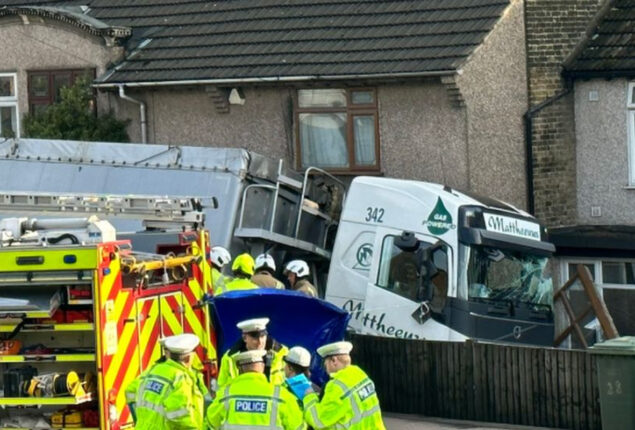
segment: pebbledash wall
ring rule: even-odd
[[[96,75],[100,75],[105,71],[108,64],[117,60],[123,53],[122,48],[117,46],[107,46],[103,37],[93,35],[82,29],[70,24],[37,16],[6,16],[0,18],[0,38],[2,45],[0,60],[0,73],[16,73],[18,102],[20,120],[29,111],[27,72],[41,70],[79,69],[90,68],[96,69]],[[97,101],[97,105],[100,109],[104,107],[105,98]]]
[[[546,224],[550,226],[573,224],[577,222],[576,190],[576,147],[574,123],[574,95],[570,93],[535,114],[532,131],[535,215]],[[536,106],[561,92],[565,89],[565,83],[561,77],[562,63],[582,38],[586,29],[599,7],[602,0],[526,0],[525,7],[529,99],[531,106]]]
[[[502,199],[520,207],[526,207],[525,161],[522,117],[527,105],[523,4],[522,0],[512,0],[503,17],[454,79],[410,81],[397,84],[369,84],[377,89],[381,168],[381,174],[392,177],[432,181]],[[296,89],[276,87],[244,88],[245,105],[230,105],[230,113],[219,113],[202,87],[162,89],[158,87],[153,90],[126,88],[128,94],[147,103],[149,141],[158,143],[242,147],[274,157],[284,158],[291,166],[295,165],[295,130],[292,98]],[[108,104],[122,117],[134,119],[129,130],[133,141],[140,140],[138,106],[119,99],[116,94],[110,92]],[[338,86],[333,81],[328,86]]]
[[[635,189],[629,178],[629,163],[634,154],[629,145],[628,111],[627,106],[628,81],[624,79],[595,79],[587,81],[575,81],[575,117],[577,144],[577,181],[578,195],[577,208],[579,222],[583,224],[633,224],[633,206],[635,202]]]

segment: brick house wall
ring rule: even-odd
[[[535,215],[548,226],[553,226],[577,223],[576,204],[576,157],[573,95],[569,94],[546,106],[534,115],[532,130],[534,209]],[[526,0],[525,5],[529,105],[534,107],[565,90],[565,83],[561,76],[562,64],[582,37],[603,0]]]

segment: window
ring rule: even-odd
[[[413,301],[419,302],[423,299],[418,288],[419,271],[417,262],[418,258],[416,251],[405,251],[395,245],[396,236],[389,235],[383,239],[379,272],[378,277],[378,286]],[[448,278],[448,259],[446,247],[442,248],[433,253],[433,260],[438,272],[431,279],[434,288],[433,301],[447,296]],[[420,242],[418,250],[430,247],[432,243]]]
[[[17,75],[14,73],[0,73],[0,137],[4,138],[19,137],[19,124],[17,86]]]
[[[73,85],[79,77],[86,76],[93,79],[95,75],[95,69],[78,69],[74,70],[54,70],[32,71],[28,72],[29,109],[32,114],[42,110],[48,106],[59,101],[60,97],[61,88]]]
[[[627,105],[627,123],[628,134],[630,167],[629,172],[629,185],[635,185],[635,82],[631,82],[628,84]]]
[[[379,170],[379,152],[376,92],[371,89],[304,89],[298,90],[296,104],[298,131],[298,163],[300,168],[315,166],[338,172],[373,171]]]
[[[579,260],[569,261],[565,262],[567,270],[564,274],[563,284],[575,273],[578,264],[584,264],[589,270],[595,284],[603,289],[609,288],[614,289],[635,289],[635,260],[604,259],[606,260],[583,261]]]

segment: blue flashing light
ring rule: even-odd
[[[77,258],[76,255],[70,254],[66,255],[64,255],[63,260],[65,264],[73,264],[77,262]]]
[[[111,273],[111,269],[109,268],[104,268],[103,271],[103,275],[106,276],[110,274]]]

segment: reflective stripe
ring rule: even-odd
[[[332,379],[330,382],[334,383],[334,384],[339,386],[342,390],[344,394],[340,397],[341,399],[345,398],[348,394],[349,390],[349,388],[345,383],[341,381],[336,379]]]
[[[272,408],[270,414],[270,426],[271,428],[275,428],[277,420],[278,408],[278,402],[274,401],[279,398],[280,392],[280,386],[275,386],[273,394],[272,403]]]
[[[369,410],[358,415],[358,416],[353,418],[348,424],[347,428],[352,425],[356,424],[366,418],[373,415],[378,412],[380,412],[380,407],[381,406],[377,405],[375,406]]]
[[[229,399],[230,401],[229,394],[230,387],[228,384],[225,389],[223,395],[225,396],[219,400],[224,403],[224,407],[228,412],[229,410]]]
[[[214,284],[214,287],[219,288],[223,288],[225,284],[225,278],[223,274],[219,274],[219,276]]]
[[[128,403],[133,402],[135,401],[136,397],[136,393],[126,392],[125,395],[126,400]]]
[[[271,400],[275,402],[280,402],[284,403],[284,400],[280,397],[261,396],[257,395],[237,394],[239,395],[234,395],[224,396],[220,398],[220,402],[229,399],[236,399],[238,398],[243,399],[247,399],[260,400],[269,401]]]
[[[341,381],[337,380],[333,380],[333,382],[335,382],[342,388],[343,388],[344,393],[341,397],[341,399],[343,399],[349,396],[355,392],[359,388],[367,383],[372,382],[369,378],[364,378],[363,380],[351,388],[349,390],[348,386]]]
[[[285,430],[281,427],[275,426],[267,426],[252,424],[224,424],[219,428],[222,430],[237,430],[262,429],[281,430]],[[302,426],[298,428],[302,429]]]
[[[183,408],[183,409],[176,410],[174,411],[166,412],[165,415],[168,419],[172,419],[177,418],[188,415],[189,413],[188,409],[187,408]]]
[[[162,405],[158,405],[144,400],[139,400],[141,401],[136,402],[136,408],[137,410],[141,408],[143,408],[151,410],[165,417],[165,413],[164,408]]]
[[[317,403],[318,403],[318,399],[316,398],[314,398],[308,402],[305,406],[305,409],[311,408],[311,407]]]
[[[308,408],[310,411],[312,417],[316,425],[316,426],[321,428],[325,427],[324,425],[318,416],[317,411],[317,409],[314,404],[312,407]]]

